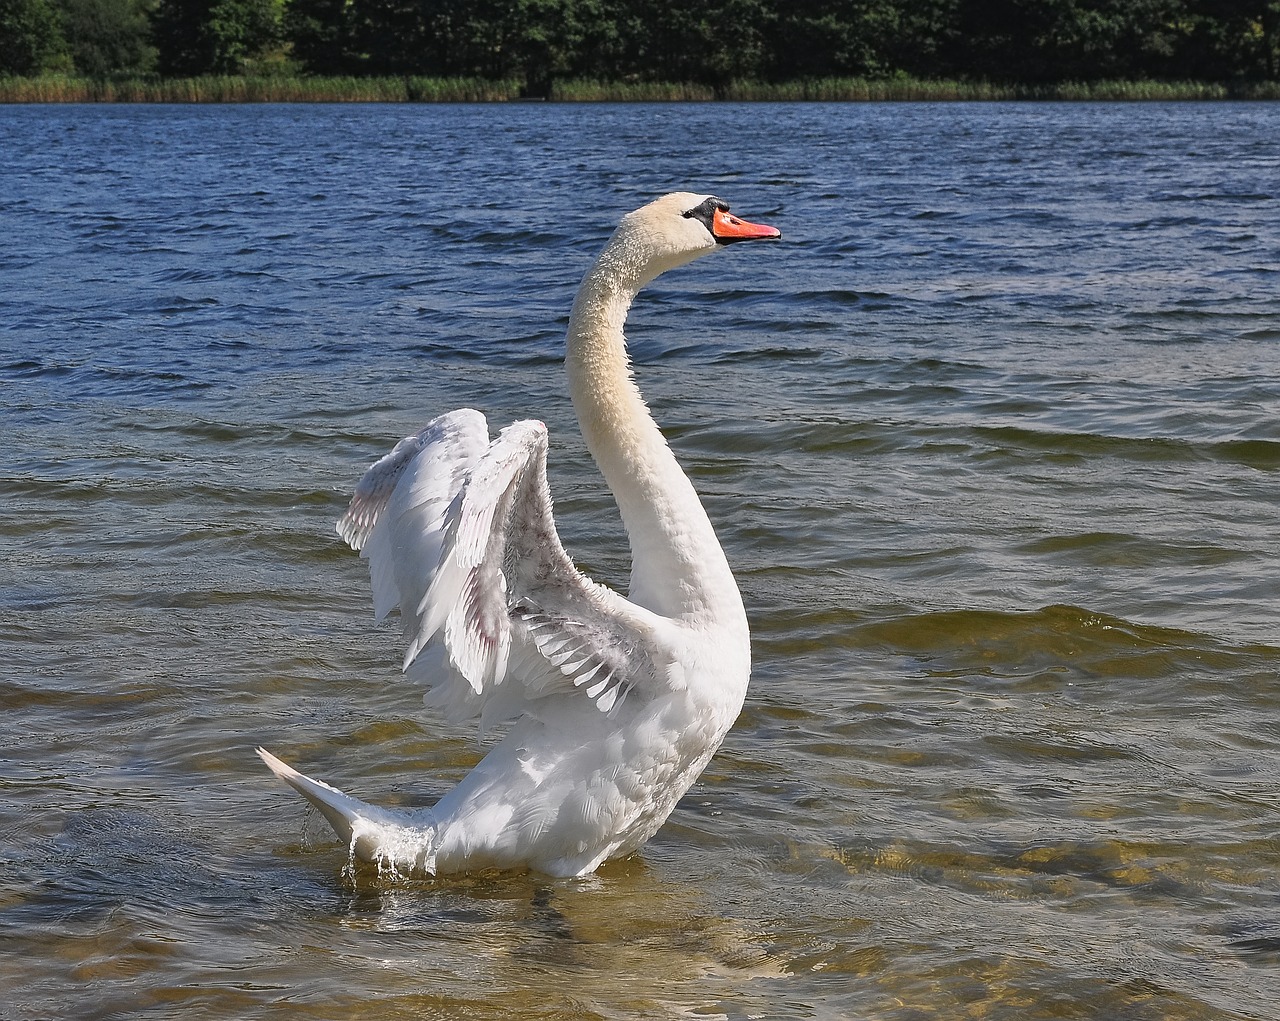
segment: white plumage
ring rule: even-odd
[[[738,220],[714,197],[678,192],[627,215],[582,282],[569,323],[566,364],[583,434],[619,505],[632,548],[633,567],[629,599],[592,581],[575,569],[556,532],[546,474],[547,430],[541,422],[520,420],[490,439],[484,416],[470,408],[441,415],[374,464],[363,477],[337,531],[369,561],[376,615],[399,606],[406,640],[405,673],[428,686],[427,700],[453,720],[478,718],[482,727],[510,721],[508,733],[454,789],[428,811],[399,813],[376,808],[299,773],[262,749],[258,752],[271,769],[317,807],[358,857],[435,874],[485,868],[531,868],[558,876],[582,875],[639,847],[654,834],[712,756],[742,706],[750,668],[749,638],[741,597],[703,508],[645,406],[630,371],[621,327],[637,290],[660,273],[733,241],[780,236],[775,229]]]

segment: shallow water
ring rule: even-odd
[[[1280,987],[1280,497],[1280,105],[881,105],[877,106],[13,107],[0,109],[0,619],[0,980],[5,1018],[350,1017],[1276,1018]],[[753,623],[755,671],[743,716],[702,779],[643,853],[573,883],[517,875],[403,882],[346,867],[346,851],[252,756],[256,743],[375,802],[428,805],[480,756],[472,734],[423,712],[419,692],[399,678],[396,625],[372,626],[365,568],[331,530],[364,466],[437,412],[471,404],[497,424],[534,415],[553,429],[552,480],[563,537],[585,570],[623,586],[628,564],[618,519],[576,433],[558,360],[573,287],[619,215],[656,193],[689,186],[783,229],[783,244],[741,247],[664,278],[637,303],[629,329],[640,385],[707,503],[740,581]]]

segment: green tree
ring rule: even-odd
[[[1040,59],[1053,80],[1094,80],[1108,78],[1138,79],[1165,76],[1177,42],[1176,26],[1184,0],[1059,0],[1039,45]]]
[[[350,0],[292,0],[285,8],[282,21],[283,38],[292,46],[292,54],[308,72],[326,74],[346,74],[359,69],[360,62],[353,52],[353,6]]]
[[[570,70],[584,34],[585,11],[595,6],[593,0],[438,0],[432,6],[432,17],[426,27],[430,49],[452,73],[494,78],[524,78],[527,93],[546,96],[553,78]]]
[[[62,31],[76,71],[87,76],[101,78],[116,74],[135,74],[148,72],[155,64],[155,51],[150,42],[150,24],[147,10],[141,0],[58,0]]]
[[[773,57],[772,76],[780,80],[838,75],[885,77],[904,72],[923,77],[941,74],[939,51],[954,34],[957,0],[775,0],[775,28],[768,33]]]
[[[220,0],[212,6],[208,28],[217,54],[213,69],[217,73],[241,73],[248,60],[259,57],[279,44],[282,37],[281,25],[282,8],[278,0]]]
[[[1280,45],[1280,4],[1275,0],[1188,0],[1184,22],[1185,36],[1179,56],[1187,77],[1221,80],[1235,78],[1257,79],[1265,78],[1274,80],[1277,76],[1278,52]]]
[[[342,11],[342,18],[335,21],[336,10],[329,6],[327,23],[334,26],[336,40],[348,37],[358,65],[371,74],[402,74],[425,73],[430,65],[428,50],[429,23],[432,7],[439,6],[432,0],[352,0],[350,9]]]
[[[616,35],[604,0],[348,0],[293,0],[294,8],[285,22],[296,53],[311,70],[325,70],[340,63],[355,64],[374,74],[426,74],[475,76],[493,79],[523,78],[527,95],[548,96],[553,80],[568,75],[592,75],[601,67],[600,52]]]
[[[944,65],[948,74],[977,77],[999,81],[1050,81],[1056,76],[1055,69],[1045,64],[1044,41],[1053,24],[1060,0],[960,0],[956,12],[955,30],[945,48]]]
[[[34,75],[55,65],[65,52],[65,43],[61,34],[56,10],[45,0],[0,0],[0,75]]]
[[[628,41],[626,60],[640,76],[658,80],[699,82],[719,89],[735,79],[760,77],[767,69],[770,61],[767,37],[775,22],[768,0],[678,0],[657,4],[642,0],[619,0],[619,14],[633,34]]]
[[[607,38],[608,13],[602,0],[510,0],[495,5],[497,16],[491,20],[489,33],[482,43],[490,67],[501,70],[501,77],[522,77],[526,96],[549,97],[554,79],[568,76],[591,75],[594,69],[593,55]]]
[[[527,95],[548,95],[559,77],[691,81],[722,89],[736,78],[792,79],[835,75],[953,77],[1025,82],[1155,77],[1215,79],[1276,77],[1280,53],[1280,0],[663,0],[289,0],[159,0],[153,24],[161,71],[168,74],[233,73],[283,38],[309,72],[448,75],[523,79]],[[133,58],[104,41],[85,49],[87,14],[68,14],[66,35],[85,68],[127,65]],[[54,1],[70,12],[108,12],[121,25],[134,5],[157,0],[0,0],[0,11],[31,13]],[[40,57],[7,58],[10,64],[49,63],[57,43]],[[29,27],[19,34],[25,41],[41,34]],[[287,3],[282,25],[278,3]],[[97,36],[114,38],[104,27]]]
[[[776,30],[771,33],[770,58],[770,77],[779,80],[874,74],[881,70],[881,58],[875,47],[875,37],[866,31],[866,8],[872,5],[854,0],[776,0],[774,6]]]
[[[243,71],[246,61],[260,55],[278,44],[281,38],[281,10],[276,0],[161,0],[153,16],[153,29],[160,73],[167,75],[235,74]]]

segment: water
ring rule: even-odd
[[[1058,105],[7,108],[0,110],[0,697],[0,977],[4,1018],[666,1017],[1255,1019],[1280,1017],[1280,188],[1280,105]],[[496,425],[534,415],[553,429],[552,480],[564,539],[585,570],[621,586],[628,570],[619,522],[575,431],[558,357],[575,283],[620,214],[658,193],[688,186],[784,230],[783,244],[741,247],[665,277],[639,301],[629,327],[641,386],[702,494],[735,567],[753,623],[756,671],[743,715],[707,772],[644,853],[579,882],[487,875],[436,882],[344,875],[345,850],[251,755],[256,743],[382,804],[428,805],[479,757],[473,735],[423,712],[419,693],[399,678],[396,626],[372,626],[365,568],[331,530],[364,466],[438,411],[475,405]]]

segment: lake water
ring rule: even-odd
[[[1280,105],[879,105],[19,107],[0,108],[0,936],[0,1017],[49,1018],[722,1018],[1262,1019],[1280,1013]],[[438,412],[462,406],[550,423],[552,483],[565,542],[586,571],[622,587],[629,564],[617,515],[577,435],[559,361],[575,284],[620,215],[658,193],[710,191],[784,232],[782,244],[739,247],[665,277],[636,303],[629,330],[640,385],[703,496],[739,578],[753,626],[755,672],[742,717],[703,777],[643,853],[576,882],[498,875],[404,882],[346,869],[346,849],[252,755],[255,744],[376,803],[429,805],[478,759],[474,734],[429,714],[399,671],[398,627],[373,625],[365,566],[332,532],[363,467]]]

